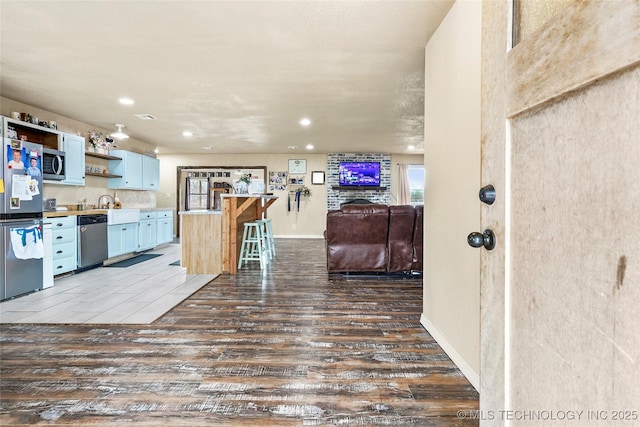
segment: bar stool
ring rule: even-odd
[[[243,262],[254,261],[260,261],[260,269],[264,269],[266,264],[266,257],[264,244],[263,227],[257,222],[248,222],[244,223],[243,237],[241,247],[238,263],[238,270],[242,267]]]
[[[271,259],[275,258],[276,254],[275,244],[272,230],[271,219],[261,219],[255,221],[261,225],[264,238],[264,245],[267,252],[268,258]]]

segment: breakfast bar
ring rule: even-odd
[[[182,256],[181,265],[186,268],[188,274],[237,274],[238,257],[242,240],[243,223],[253,221],[265,217],[268,207],[276,201],[278,196],[268,195],[234,194],[221,194],[222,210],[201,210],[180,212],[181,218],[181,235]]]

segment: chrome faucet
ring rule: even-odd
[[[109,209],[110,205],[110,203],[113,203],[114,201],[114,197],[108,194],[104,194],[100,196],[97,203],[97,207],[100,209]],[[106,205],[102,205],[101,202],[104,197],[111,199],[111,202],[107,201]]]

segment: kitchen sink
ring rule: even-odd
[[[125,209],[107,209],[107,224],[112,225],[130,223],[135,223],[139,222],[140,216],[140,209],[127,208]]]

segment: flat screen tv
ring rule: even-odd
[[[380,162],[340,162],[339,169],[339,185],[343,187],[380,187]]]

